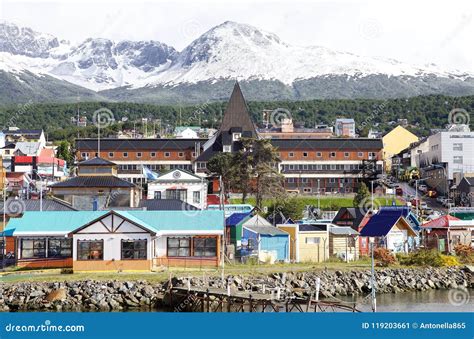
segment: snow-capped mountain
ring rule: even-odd
[[[278,80],[290,86],[295,80],[307,79],[320,76],[334,75],[361,76],[376,74],[383,74],[391,76],[398,76],[402,75],[417,76],[432,74],[443,77],[453,76],[457,77],[464,76],[458,72],[447,72],[432,66],[423,68],[402,63],[395,60],[358,56],[350,53],[334,51],[323,47],[315,46],[305,47],[293,46],[282,41],[274,34],[260,30],[252,26],[228,21],[216,27],[205,33],[183,50],[170,68],[156,76],[155,83],[192,83],[215,79],[237,79],[246,80],[253,79]]]
[[[444,70],[434,65],[416,66],[389,59],[359,56],[351,53],[335,51],[319,46],[295,46],[283,41],[273,33],[266,32],[249,25],[227,21],[203,34],[180,52],[165,44],[157,41],[117,41],[101,38],[91,38],[76,44],[9,23],[0,24],[0,72],[4,72],[12,79],[20,79],[23,73],[42,78],[53,78],[97,92],[101,95],[116,100],[147,101],[159,101],[165,98],[169,101],[209,100],[220,99],[220,90],[224,83],[238,79],[254,93],[249,96],[253,99],[301,99],[349,97],[393,97],[435,93],[457,95],[474,94],[474,76],[465,72]]]
[[[6,22],[0,22],[0,51],[9,53],[15,55],[22,55],[35,58],[41,58],[48,57],[51,50],[60,46],[57,38],[51,35],[33,31],[31,28],[22,27]]]

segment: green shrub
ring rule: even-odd
[[[443,266],[449,267],[454,266],[459,266],[460,264],[459,259],[458,261],[457,257],[449,255],[441,255],[441,258],[443,262]]]
[[[403,265],[414,266],[427,266],[440,267],[444,265],[443,259],[441,255],[438,251],[433,249],[431,250],[422,249],[408,254],[397,254],[397,259],[399,263]]]

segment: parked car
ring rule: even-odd
[[[443,206],[447,208],[451,205],[453,205],[453,200],[451,199],[445,199],[442,204]]]
[[[445,196],[438,196],[436,199],[437,202],[441,204],[443,203],[443,201],[447,199]]]
[[[395,190],[396,195],[399,196],[403,196],[403,189],[401,187],[397,187]]]
[[[428,189],[429,188],[425,185],[423,184],[418,186],[418,190],[422,192],[426,192]]]
[[[425,215],[430,215],[435,211],[432,208],[428,207],[424,208],[422,208],[422,213]]]

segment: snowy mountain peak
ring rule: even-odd
[[[418,80],[427,88],[423,93],[450,87],[452,80],[467,93],[471,85],[463,80],[473,78],[471,73],[443,70],[435,65],[416,66],[385,58],[359,56],[351,53],[332,50],[321,46],[295,46],[283,41],[276,35],[247,24],[227,21],[210,29],[178,53],[173,47],[157,41],[115,41],[104,38],[90,38],[78,44],[73,44],[50,35],[8,23],[0,23],[0,69],[17,75],[26,71],[38,75],[48,75],[96,91],[125,87],[129,90],[194,84],[202,82],[213,84],[223,80],[265,80],[292,88],[303,82],[308,89],[316,83],[337,82],[334,91],[344,89],[348,81],[354,81],[363,93],[372,92],[380,79],[392,78],[390,88],[393,93],[405,93],[414,87],[406,83],[408,78]],[[323,84],[317,89],[326,88]],[[378,80],[371,80],[374,75]],[[351,94],[356,91],[348,90]],[[369,85],[360,85],[365,82]]]
[[[39,57],[47,57],[51,49],[60,46],[57,38],[51,35],[37,32],[27,27],[22,27],[12,23],[4,22],[0,22],[0,52],[5,52],[16,55],[23,55],[36,58]]]

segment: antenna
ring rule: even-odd
[[[97,123],[98,129],[98,140],[97,157],[100,157],[100,120],[98,124]]]

